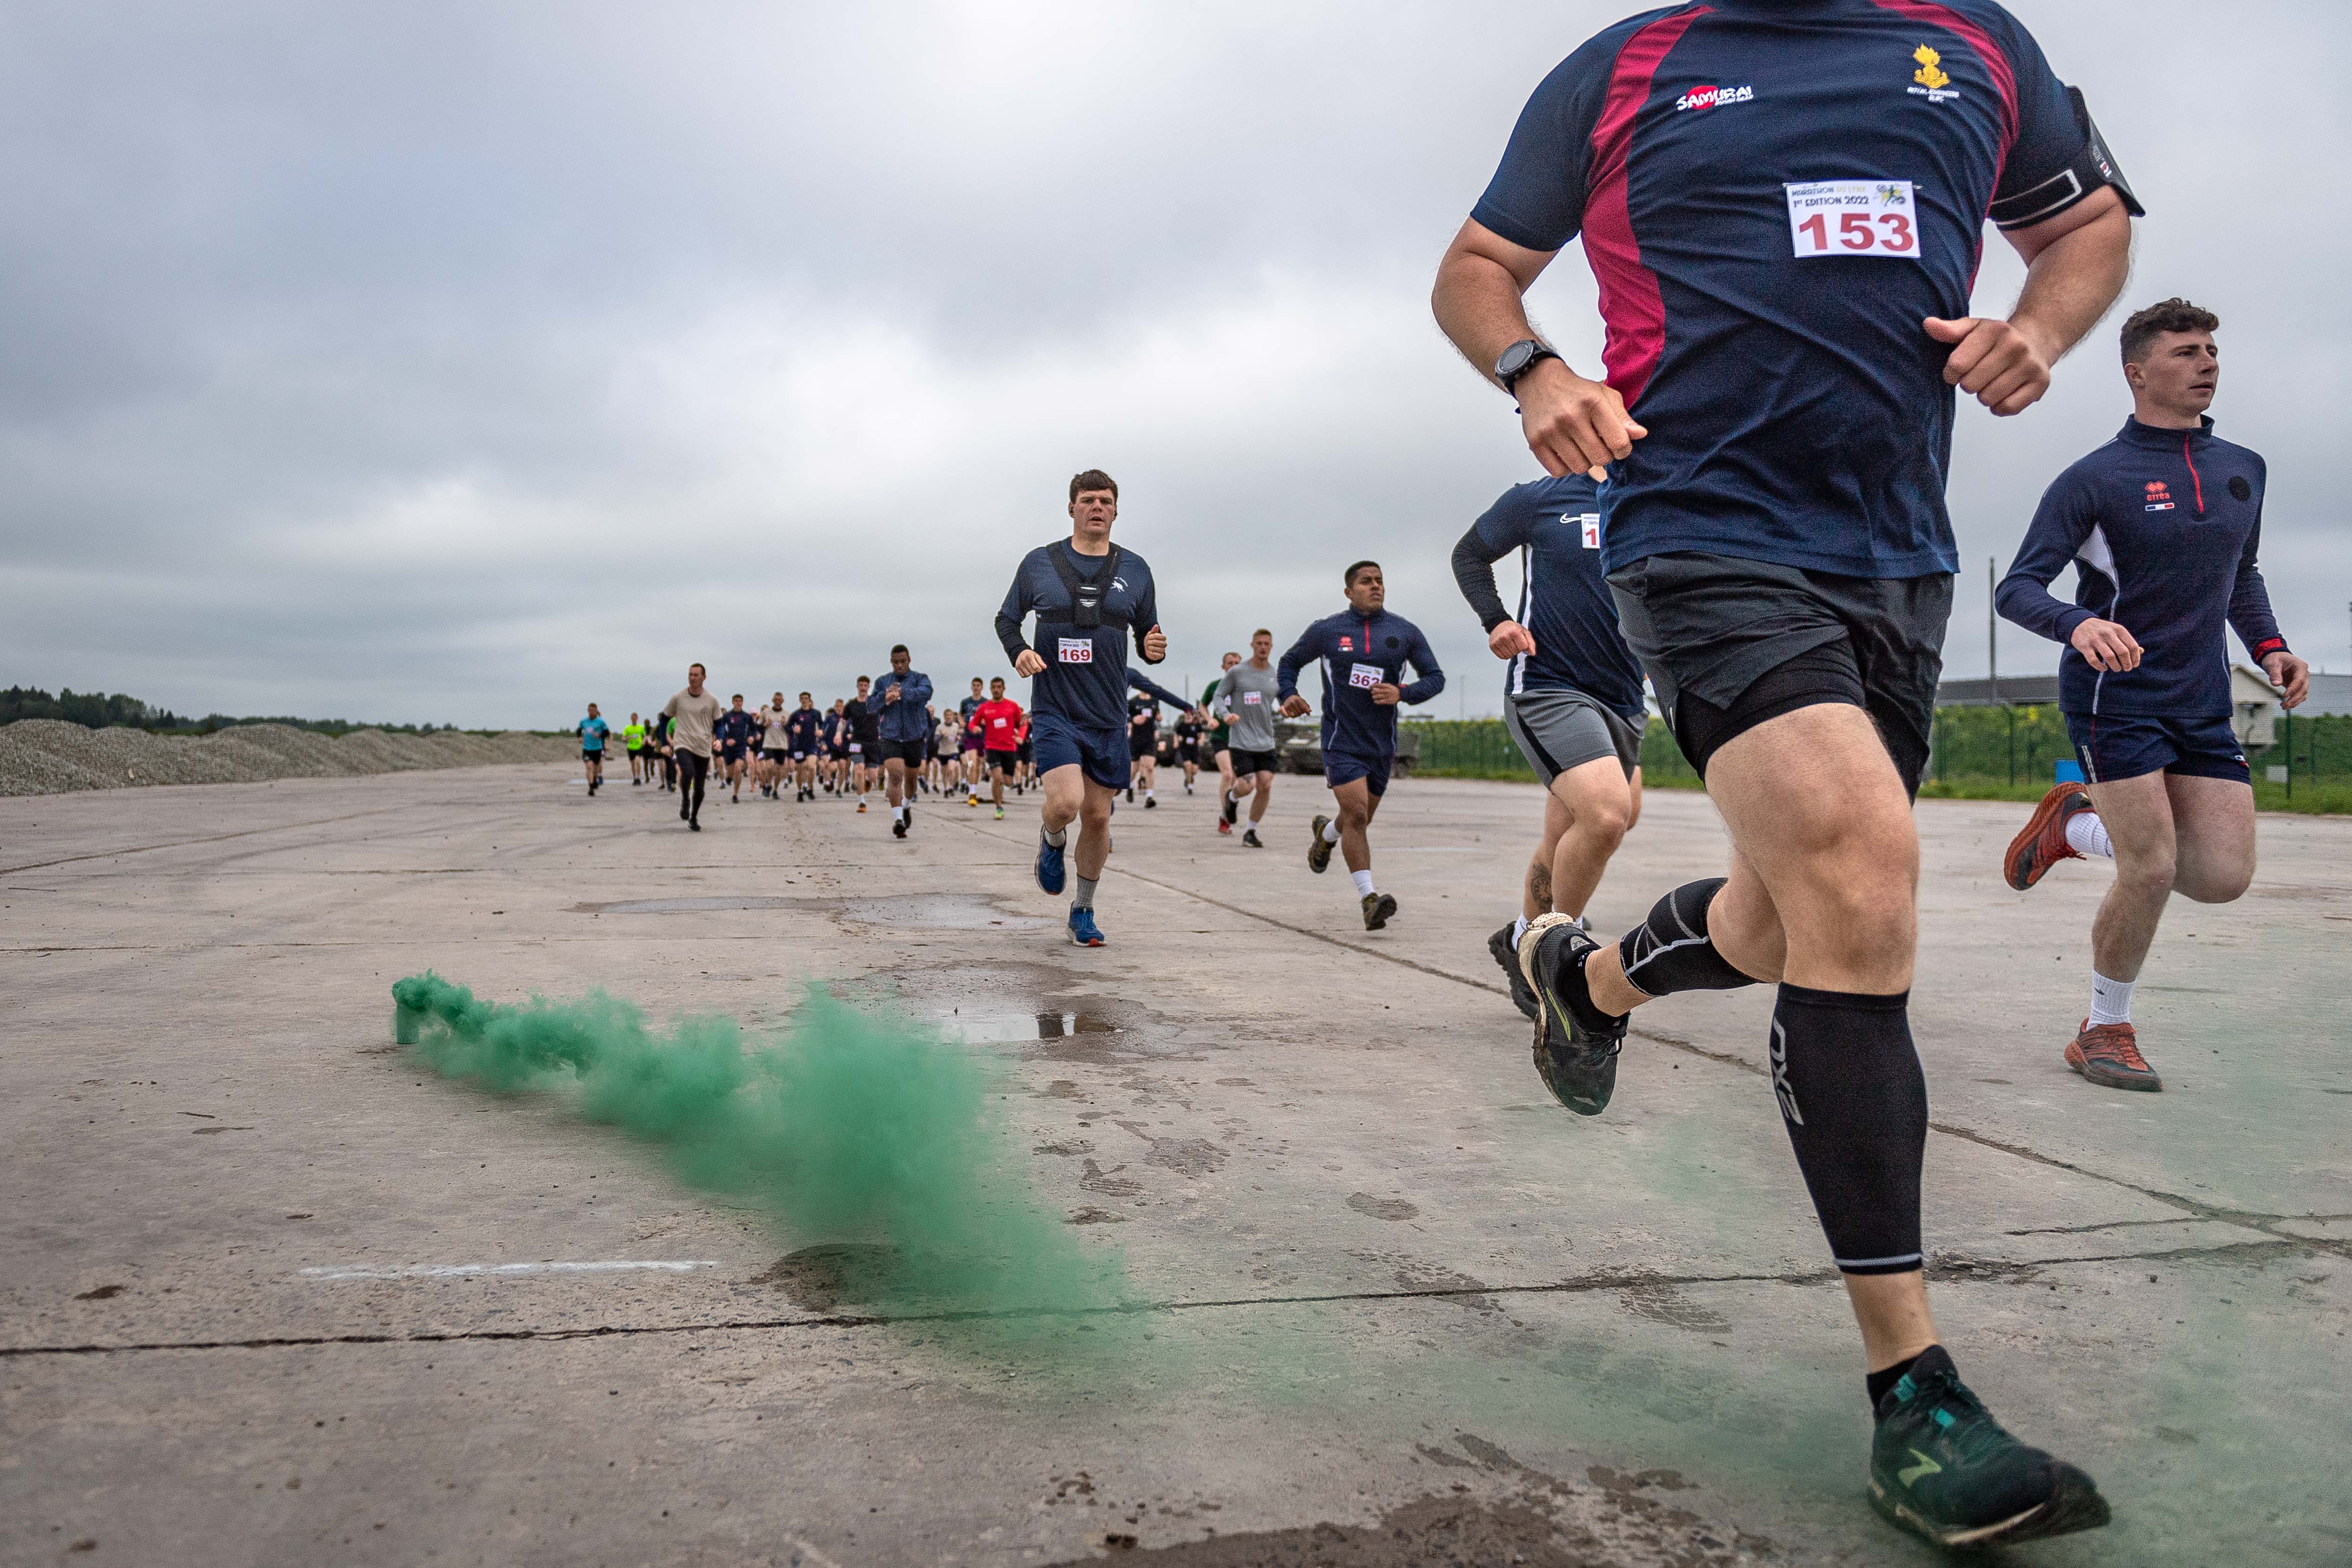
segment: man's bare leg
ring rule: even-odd
[[[1369,780],[1358,779],[1332,788],[1337,808],[1337,820],[1339,831],[1339,845],[1343,862],[1351,873],[1370,871],[1371,860],[1367,830],[1381,799],[1370,793]]]
[[[1841,1107],[1820,1092],[1819,1041],[1807,1041],[1815,1070],[1800,1088],[1781,1020],[1792,988],[1800,988],[1809,1007],[1827,1001],[1895,1009],[1910,986],[1916,948],[1918,845],[1907,793],[1868,716],[1857,706],[1823,703],[1781,715],[1726,742],[1708,763],[1707,787],[1737,848],[1731,873],[1704,910],[1706,937],[1719,958],[1748,977],[1784,981],[1782,1009],[1776,1011],[1772,1053],[1776,1092],[1835,1249],[1840,1218],[1819,1200],[1824,1178],[1902,1181],[1908,1162],[1911,1192],[1894,1200],[1916,1208],[1916,1161],[1908,1141],[1853,1152],[1823,1149],[1816,1143]],[[1843,1270],[1871,1372],[1899,1364],[1937,1342],[1921,1271],[1872,1258]],[[1605,1012],[1629,1011],[1652,998],[1625,979],[1619,947],[1612,943],[1593,951],[1583,967],[1595,1006]],[[1790,1115],[1801,1097],[1813,1101],[1813,1127]],[[1855,1056],[1851,1066],[1868,1070],[1886,1063]],[[1918,1140],[1925,1138],[1923,1097],[1918,1103]]]
[[[1633,819],[1633,788],[1620,761],[1613,756],[1591,759],[1556,776],[1547,795],[1543,838],[1528,866],[1523,891],[1523,914],[1529,919],[1551,911],[1580,916]]]
[[[1253,830],[1261,822],[1268,809],[1275,774],[1261,771],[1251,774],[1248,792],[1252,798],[1249,818],[1250,825]]]

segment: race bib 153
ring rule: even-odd
[[[1384,673],[1381,667],[1358,664],[1351,665],[1347,683],[1351,687],[1368,690],[1384,680]]]
[[[1919,247],[1916,225],[1913,183],[1906,181],[1846,180],[1785,183],[1794,255],[1801,259],[1834,256],[1874,256],[1916,259]]]
[[[1091,664],[1094,648],[1092,640],[1081,638],[1058,638],[1059,662],[1067,664]]]

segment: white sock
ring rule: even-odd
[[[1516,948],[1523,938],[1529,923],[1527,917],[1521,916],[1515,919],[1512,936],[1512,946]]]
[[[1372,873],[1369,870],[1351,872],[1351,876],[1359,896],[1368,896],[1375,893]]]
[[[2131,996],[2136,982],[2108,979],[2094,971],[2089,1023],[2093,1026],[2128,1023]]]
[[[2094,811],[2081,811],[2068,819],[2065,829],[2065,837],[2069,846],[2080,854],[2114,859],[2114,851],[2106,830],[2101,818]]]
[[[1154,790],[1150,788],[1147,787],[1142,792],[1145,800],[1152,800],[1154,797]]]
[[[1322,836],[1325,842],[1336,844],[1340,841],[1340,831],[1338,821],[1334,819],[1327,821]]]
[[[1045,841],[1051,847],[1057,849],[1064,848],[1066,842],[1067,829],[1059,830],[1045,830],[1044,833]]]

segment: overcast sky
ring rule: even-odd
[[[1359,555],[1387,563],[1392,607],[1428,630],[1453,683],[1430,712],[1495,712],[1501,677],[1446,570],[1451,542],[1498,491],[1537,474],[1506,402],[1455,361],[1425,308],[1433,261],[1485,183],[1528,89],[1562,55],[1625,11],[1615,5],[1097,4],[283,5],[0,5],[0,683],[125,691],[178,709],[555,727],[594,697],[613,715],[656,706],[698,657],[721,692],[841,694],[900,639],[943,687],[1005,669],[989,624],[1020,553],[1062,531],[1067,476],[1099,465],[1124,487],[1118,538],[1155,567],[1174,684],[1199,684],[1259,623],[1288,636],[1339,604],[1338,570]],[[2092,107],[2147,207],[2128,302],[2185,292],[2224,317],[2221,429],[2270,459],[2264,564],[2287,636],[2318,665],[2351,669],[2352,557],[2334,459],[2347,427],[2346,203],[2352,9],[2332,0],[2231,7],[2131,0],[2025,0],[2016,7]],[[1965,559],[1947,671],[1984,672],[1985,558],[2008,559],[2045,483],[2126,415],[2108,324],[2022,419],[1962,413],[1951,501]],[[1533,297],[1541,323],[1589,371],[1601,340],[1589,272],[1571,248]],[[1996,237],[1979,277],[1979,309],[2005,311],[2021,272]],[[2055,647],[2006,628],[2004,672],[2053,668]]]

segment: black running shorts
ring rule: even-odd
[[[925,763],[928,742],[920,737],[903,741],[886,739],[878,741],[867,748],[871,756],[870,766],[882,767],[889,758],[898,758],[909,768],[920,768]]]
[[[1676,552],[1650,557],[1608,576],[1624,636],[1649,675],[1665,718],[1683,752],[1703,777],[1715,752],[1734,737],[1783,714],[1822,703],[1847,703],[1869,713],[1908,790],[1915,796],[1928,759],[1935,694],[1952,598],[1952,579],[1946,573],[1903,579],[1855,578],[1711,554]]]
[[[1229,748],[1228,753],[1234,773],[1238,778],[1262,772],[1270,773],[1276,771],[1276,753],[1272,750],[1258,751]]]

